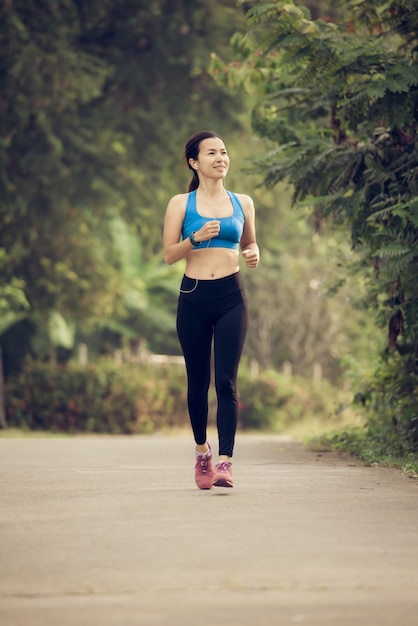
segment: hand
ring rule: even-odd
[[[195,239],[200,242],[205,241],[217,236],[219,234],[220,226],[220,221],[214,219],[206,222],[204,226],[195,233]]]
[[[259,255],[257,251],[251,249],[247,249],[242,251],[242,254],[246,264],[248,268],[255,268],[258,266],[259,260]]]

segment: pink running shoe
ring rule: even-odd
[[[196,483],[199,489],[210,489],[213,484],[213,479],[214,473],[212,461],[212,452],[209,444],[208,443],[209,449],[208,453],[204,454],[200,454],[196,453],[195,478]]]
[[[232,468],[232,464],[229,462],[220,462],[215,466],[213,482],[213,486],[233,488]]]

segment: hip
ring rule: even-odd
[[[194,278],[184,275],[180,287],[180,298],[194,299],[203,300],[220,300],[231,297],[233,295],[241,295],[245,300],[245,288],[243,279],[241,273],[238,271],[220,278],[208,279],[203,279]]]

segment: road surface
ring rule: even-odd
[[[189,435],[173,436],[127,437],[112,436],[57,438],[0,439],[0,626],[189,626],[209,624],[231,626],[288,625],[331,626],[418,626],[418,482],[397,470],[363,466],[337,454],[306,451],[301,444],[279,436],[238,434],[233,468],[235,488],[198,491],[193,481],[193,446]]]

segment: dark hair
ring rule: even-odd
[[[223,139],[218,134],[213,131],[200,131],[192,136],[187,142],[185,148],[184,155],[188,168],[193,172],[193,176],[189,184],[188,192],[194,191],[199,185],[199,181],[198,177],[197,172],[190,164],[189,160],[192,159],[197,160],[199,152],[200,147],[200,143],[204,140],[210,138],[216,138]]]

